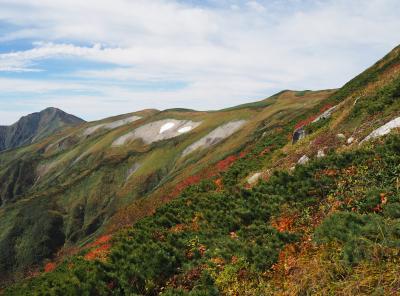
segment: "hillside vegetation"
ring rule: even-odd
[[[397,122],[400,112],[400,49],[396,48],[383,59],[338,90],[322,91],[282,92],[264,101],[213,112],[197,112],[190,110],[148,110],[81,126],[65,134],[53,136],[37,144],[0,155],[0,176],[8,186],[1,186],[3,205],[0,211],[0,270],[4,275],[4,282],[17,281],[4,290],[4,295],[400,295],[399,259],[400,235],[400,137]],[[157,141],[138,136],[141,130],[150,127],[161,132],[155,134]],[[220,129],[234,122],[246,122],[231,133]],[[88,136],[82,136],[88,128],[96,131]],[[188,154],[184,153],[190,146],[199,148]]]

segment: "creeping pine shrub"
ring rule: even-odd
[[[337,212],[324,220],[322,224],[317,229],[314,236],[317,243],[338,243],[342,245],[342,253],[343,259],[347,264],[352,265],[359,263],[363,260],[378,260],[385,256],[385,247],[390,248],[396,248],[400,247],[400,234],[398,225],[384,220],[384,218],[376,214],[371,214],[365,215],[349,212]]]
[[[364,113],[371,115],[381,112],[386,109],[390,106],[396,103],[400,103],[400,77],[386,86],[378,90],[375,94],[365,97],[358,101],[354,108],[352,112],[352,118],[357,117]]]

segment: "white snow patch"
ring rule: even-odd
[[[160,134],[165,132],[165,131],[169,130],[175,126],[175,123],[171,122],[169,122],[165,124],[160,128],[160,132],[159,132]]]
[[[138,116],[132,116],[126,118],[108,123],[99,124],[88,128],[84,130],[83,134],[84,136],[88,136],[96,132],[97,130],[102,129],[112,129],[131,123],[140,119],[142,118]]]
[[[198,127],[202,122],[195,122],[188,120],[166,119],[149,123],[142,126],[118,138],[113,142],[112,146],[120,146],[125,144],[133,140],[138,139],[142,139],[145,144],[151,144],[151,143],[176,137],[182,134],[190,131],[194,128]]]
[[[189,146],[183,151],[182,155],[185,156],[196,150],[210,147],[218,143],[224,139],[230,136],[240,129],[247,121],[245,120],[239,120],[237,121],[232,121],[218,127],[212,131],[207,135]]]
[[[185,133],[190,131],[191,129],[192,131],[192,126],[185,126],[187,127],[180,128],[178,131],[178,133]]]
[[[364,139],[360,142],[360,144],[371,139],[377,138],[390,133],[392,129],[399,128],[400,128],[400,117],[397,117],[379,128],[375,130]]]

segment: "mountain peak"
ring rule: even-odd
[[[79,124],[85,122],[84,120],[54,107],[49,107],[41,111],[29,114],[20,118],[17,122],[9,126],[2,126],[0,130],[0,151],[21,146],[26,145],[50,135],[55,132],[63,128]]]

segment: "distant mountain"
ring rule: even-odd
[[[30,144],[52,134],[62,128],[79,124],[85,122],[85,121],[75,116],[53,107],[49,107],[39,112],[33,113],[23,117],[15,123],[9,126],[0,126],[0,151],[18,147],[24,145]]]

